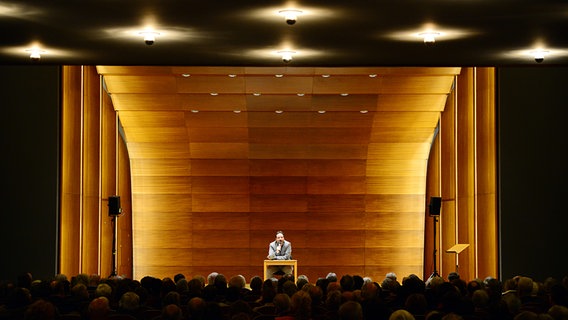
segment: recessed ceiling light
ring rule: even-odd
[[[281,50],[277,52],[280,56],[281,55],[282,60],[284,63],[288,63],[292,61],[294,53],[295,55],[296,53],[296,51],[290,50]]]
[[[540,63],[542,63],[543,62],[546,55],[548,55],[549,51],[547,50],[541,49],[538,49],[531,51],[532,56],[533,55],[535,62]]]
[[[212,96],[216,96],[219,94],[216,92],[211,92],[210,95]]]
[[[318,112],[319,114],[323,114],[326,113],[326,110],[319,110]]]
[[[303,93],[297,93],[297,96],[302,97],[306,94]]]
[[[328,74],[322,74],[321,77],[325,78],[329,78],[331,76]]]
[[[299,16],[303,13],[301,10],[295,9],[285,9],[278,11],[278,13],[283,16],[284,16],[285,20],[288,25],[292,25],[296,23],[298,16]]]
[[[160,33],[155,31],[150,30],[147,30],[139,32],[139,35],[141,35],[144,37],[144,41],[146,45],[153,45],[156,39],[156,37],[160,35]]]
[[[192,76],[190,74],[186,73],[182,74],[183,77],[187,77],[185,78]]]
[[[283,112],[283,110],[276,110],[275,113],[280,114],[284,113]]]
[[[241,113],[241,110],[233,110],[233,112],[239,114],[237,113]]]
[[[373,78],[377,77],[377,74],[369,74],[370,79],[371,78]]]
[[[229,74],[228,76],[232,78],[236,77],[238,75],[234,74]]]
[[[190,111],[193,113],[197,113],[200,111],[198,110],[194,109]]]
[[[253,96],[259,96],[262,94],[260,93],[253,93]]]
[[[27,49],[24,51],[28,52],[32,61],[39,61],[41,58],[41,54],[47,52],[38,48],[30,48],[32,49]]]
[[[437,37],[441,35],[439,32],[431,31],[426,31],[428,32],[423,32],[418,34],[418,36],[422,37],[423,39],[424,44],[429,45],[434,44],[436,40],[436,36]]]
[[[360,113],[364,114],[368,113],[368,110],[360,110]]]
[[[283,76],[283,74],[276,74],[275,77],[280,78],[284,77]]]
[[[350,95],[347,93],[341,93],[340,95],[344,97]]]

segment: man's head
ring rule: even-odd
[[[283,243],[285,239],[284,240],[284,235],[283,231],[277,231],[276,234],[276,241],[279,243]]]

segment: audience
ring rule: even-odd
[[[242,275],[234,275],[228,279],[222,274],[213,271],[208,277],[198,276],[187,278],[181,273],[161,279],[149,276],[144,277],[139,281],[120,277],[102,278],[96,275],[78,274],[69,281],[66,275],[59,274],[50,279],[34,279],[30,273],[24,273],[13,282],[8,281],[0,282],[0,319],[28,319],[55,320],[68,315],[75,315],[78,319],[93,320],[106,319],[110,316],[126,315],[139,320],[255,320],[309,320],[428,319],[519,320],[528,319],[551,320],[568,320],[568,277],[561,279],[550,278],[540,282],[526,276],[519,276],[501,281],[492,277],[471,280],[467,282],[456,273],[449,274],[447,281],[440,277],[431,277],[426,282],[414,274],[406,275],[400,284],[395,273],[388,273],[380,284],[360,275],[343,274],[339,278],[332,272],[311,284],[306,276],[273,278],[264,281],[258,276],[251,277],[249,286]]]

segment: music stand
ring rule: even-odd
[[[468,247],[469,247],[469,244],[456,244],[450,248],[445,251],[448,253],[455,253],[456,255],[456,270],[455,270],[458,274],[459,265],[459,261],[458,257],[459,253],[460,253]]]

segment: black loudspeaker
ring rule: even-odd
[[[429,215],[434,216],[439,216],[440,214],[441,202],[442,198],[440,197],[432,197],[430,198],[429,211]]]
[[[120,215],[121,211],[120,200],[120,196],[109,196],[108,201],[109,212],[109,216],[115,216]]]

